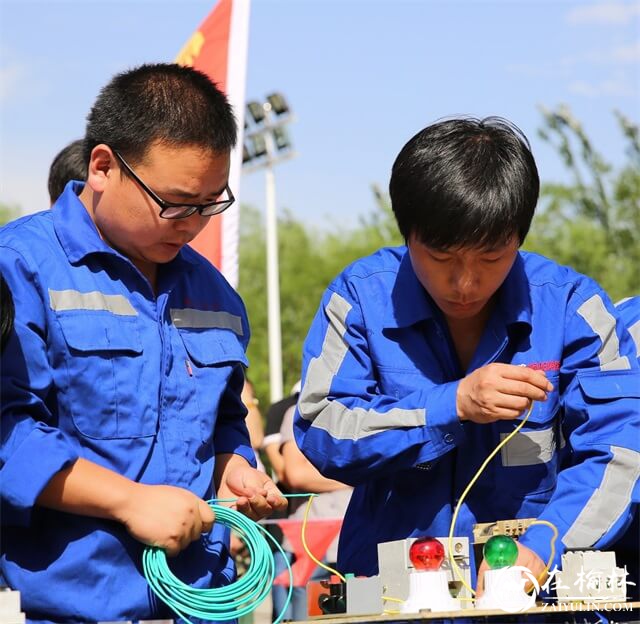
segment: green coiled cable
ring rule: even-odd
[[[255,610],[270,593],[275,577],[275,565],[272,551],[267,539],[281,552],[286,563],[289,576],[289,589],[286,601],[281,612],[273,623],[279,624],[291,599],[293,588],[293,574],[287,556],[277,541],[259,524],[233,509],[218,505],[217,502],[233,502],[226,499],[214,499],[206,502],[216,514],[216,522],[228,527],[236,532],[246,545],[250,554],[250,563],[246,572],[237,580],[226,586],[214,588],[194,588],[184,583],[173,574],[168,565],[165,551],[160,547],[146,547],[143,554],[143,571],[146,579],[153,592],[178,615],[190,624],[189,616],[216,621],[224,621],[236,619]],[[286,495],[288,496],[315,496],[311,494]]]

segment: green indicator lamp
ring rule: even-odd
[[[514,565],[518,556],[518,549],[515,540],[507,536],[501,535],[497,535],[490,538],[485,544],[483,548],[483,556],[488,565],[492,570]]]

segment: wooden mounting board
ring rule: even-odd
[[[474,620],[490,621],[498,617],[512,619],[516,617],[528,620],[530,616],[542,614],[552,616],[563,614],[600,611],[615,618],[615,621],[637,621],[639,618],[640,602],[633,602],[617,603],[613,602],[595,603],[558,603],[554,602],[530,608],[523,612],[513,613],[508,613],[502,610],[489,610],[471,609],[454,611],[438,612],[423,611],[417,614],[404,613],[362,616],[347,616],[328,615],[311,617],[310,620],[321,620],[323,624],[360,624],[364,623],[420,621],[466,618]],[[604,605],[609,605],[609,610],[604,609]]]

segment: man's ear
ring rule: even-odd
[[[108,146],[104,144],[98,144],[93,148],[88,165],[87,183],[95,193],[102,193],[105,189],[109,179],[113,179],[113,175],[118,172],[118,168],[114,154]]]

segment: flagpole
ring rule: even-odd
[[[230,164],[229,185],[237,199],[236,205],[221,215],[214,217],[192,242],[191,246],[214,264],[224,275],[234,288],[238,286],[238,255],[240,180],[242,161],[241,155],[243,140],[245,91],[249,32],[250,0],[219,0],[177,55],[176,62],[183,65],[191,66],[203,72],[225,92],[234,110],[238,124],[238,147],[232,151]]]

